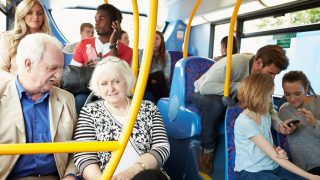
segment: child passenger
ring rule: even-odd
[[[238,93],[238,98],[243,111],[236,120],[234,129],[236,154],[235,169],[236,179],[270,179],[274,180],[279,179],[303,179],[303,177],[309,179],[320,179],[320,177],[306,172],[289,161],[284,150],[279,147],[275,148],[273,142],[271,131],[271,117],[268,111],[269,105],[274,88],[273,78],[269,75],[259,73],[255,73],[250,75],[241,82]]]

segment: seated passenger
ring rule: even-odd
[[[95,17],[95,23],[96,21],[95,27],[98,37],[88,38],[90,39],[85,39],[79,42],[75,50],[73,58],[70,64],[81,67],[84,66],[89,66],[93,65],[93,66],[97,63],[97,59],[89,59],[86,51],[87,45],[89,45],[94,49],[97,56],[100,59],[110,55],[118,57],[125,60],[129,64],[131,64],[132,56],[132,49],[122,43],[118,41],[121,33],[121,29],[120,25],[122,20],[122,16],[121,11],[117,9],[117,8],[110,4],[101,4],[97,9]]]
[[[80,32],[81,40],[91,38],[94,36],[94,28],[92,24],[90,23],[82,23],[80,27]],[[74,53],[74,51],[78,43],[79,42],[74,42],[76,43],[69,44],[64,47],[63,50],[64,53],[72,53],[70,54]]]
[[[160,98],[164,97],[168,97],[169,95],[169,91],[166,83],[170,78],[170,73],[171,59],[170,54],[166,51],[165,46],[164,38],[162,33],[158,31],[156,31],[154,46],[153,51],[152,61],[150,67],[150,72],[148,80],[146,89],[147,91],[151,91],[156,103]],[[142,59],[143,51],[140,51],[139,59],[140,63],[138,64],[141,64]]]
[[[50,33],[50,29],[47,16],[44,11],[43,6],[40,0],[26,0],[20,2],[16,8],[15,13],[15,20],[13,29],[4,33],[0,34],[0,80],[10,80],[15,78],[18,73],[16,62],[16,58],[17,48],[20,40],[28,34],[37,33],[37,32]],[[34,19],[38,19],[35,21]]]
[[[122,15],[120,10],[110,4],[101,4],[97,9],[95,17],[95,27],[98,37],[88,38],[90,39],[85,39],[79,42],[75,50],[73,58],[70,63],[71,65],[80,66],[78,67],[87,66],[95,66],[96,63],[103,58],[109,56],[109,55],[118,57],[125,60],[130,65],[132,58],[132,49],[129,47],[118,41],[120,36],[121,30],[120,24],[122,20]],[[77,112],[79,113],[90,93],[82,93],[80,94],[75,94]],[[93,51],[91,53],[87,54],[88,51],[86,51],[88,46],[91,46]]]
[[[288,101],[280,107],[279,115],[281,119],[291,119],[300,120],[296,130],[291,134],[287,136],[288,141],[291,154],[292,161],[301,168],[314,174],[320,175],[320,98],[314,93],[310,83],[306,76],[303,72],[299,71],[290,71],[283,76],[282,83],[285,99]]]
[[[229,36],[226,36],[222,38],[220,45],[221,56],[215,57],[214,60],[217,61],[223,58],[224,57],[226,57],[227,53],[228,37]],[[239,51],[236,38],[233,35],[233,41],[232,54],[238,54],[239,52]]]
[[[75,133],[75,140],[80,141],[118,141],[124,125],[128,122],[128,114],[132,100],[128,98],[135,83],[135,77],[132,72],[129,65],[124,61],[116,57],[109,56],[98,63],[92,76],[90,83],[90,88],[95,94],[103,99],[103,101],[98,101],[85,105],[81,110]],[[142,101],[132,133],[121,160],[116,170],[113,178],[118,179],[131,179],[138,176],[142,179],[167,179],[161,168],[168,158],[170,151],[167,135],[158,108],[152,103],[148,101]],[[75,153],[74,157],[76,165],[85,179],[99,179],[102,174],[111,157],[111,152],[100,152],[94,153]],[[149,177],[148,174],[155,175]]]
[[[234,127],[234,139],[236,152],[235,163],[235,171],[236,179],[242,180],[253,179],[268,179],[272,180],[279,179],[288,179],[292,180],[297,179],[320,179],[320,176],[317,176],[304,171],[289,161],[287,157],[286,152],[279,147],[274,148],[273,140],[271,132],[271,116],[269,112],[269,105],[272,100],[271,98],[274,90],[274,84],[272,76],[260,73],[255,73],[250,75],[241,82],[238,93],[238,98],[243,111],[236,120]]]
[[[121,30],[121,33],[119,41],[128,46],[129,46],[130,41],[129,38],[128,33],[125,31]]]
[[[63,142],[72,140],[77,118],[76,115],[74,97],[69,93],[59,88],[53,86],[54,81],[60,80],[64,62],[61,43],[53,37],[43,33],[35,33],[26,36],[20,42],[17,49],[16,61],[18,70],[18,75],[15,79],[8,81],[0,81],[0,136],[0,144],[7,144],[57,142]],[[48,180],[55,179],[74,179],[77,171],[74,163],[72,154],[62,153],[54,154],[16,155],[0,155],[0,179],[7,179],[12,180],[23,179],[27,180],[42,179]]]

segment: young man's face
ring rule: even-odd
[[[112,22],[108,12],[102,10],[98,10],[96,13],[95,18],[95,23],[96,21],[95,27],[96,31],[99,36],[105,36],[110,34],[111,35],[113,31],[113,30],[111,26]]]
[[[275,76],[281,72],[281,69],[276,66],[274,65],[276,64],[271,64],[267,66],[263,67],[262,59],[257,59],[255,60],[254,60],[252,68],[251,73],[256,73],[258,72],[271,75],[274,79],[275,77]]]

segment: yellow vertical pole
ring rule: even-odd
[[[119,141],[121,146],[119,150],[113,152],[112,156],[107,166],[102,175],[101,179],[106,180],[110,180],[116,168],[125,149],[127,143],[130,137],[134,124],[137,114],[139,110],[142,99],[145,89],[149,73],[151,61],[153,50],[157,19],[158,4],[158,0],[151,0],[150,5],[150,9],[148,23],[148,30],[146,46],[143,54],[141,67],[137,82],[137,86],[134,94],[131,107],[129,111],[129,117],[130,117],[129,121],[125,126],[123,132],[120,137]]]
[[[104,0],[104,4],[108,4],[108,0]]]
[[[224,95],[226,97],[228,97],[230,93],[230,85],[232,62],[232,56],[233,38],[234,28],[235,22],[237,18],[238,11],[240,7],[242,0],[237,0],[234,9],[231,19],[229,29],[228,39],[227,52],[227,58],[226,73],[225,78]]]
[[[184,39],[183,55],[183,58],[186,58],[188,54],[188,47],[189,41],[189,37],[191,26],[192,21],[195,14],[198,8],[202,1],[203,0],[198,0],[195,5],[193,9],[187,25]]]
[[[131,67],[134,74],[137,78],[138,72],[138,55],[139,37],[139,14],[138,9],[137,0],[132,0],[133,11],[134,21],[134,38],[133,51],[132,62]]]

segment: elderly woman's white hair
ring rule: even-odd
[[[30,34],[24,37],[20,42],[17,49],[16,61],[18,69],[18,74],[22,73],[24,69],[25,64],[24,63],[26,59],[30,59],[30,61],[34,64],[35,64],[39,63],[43,54],[47,49],[46,50],[46,45],[47,43],[54,44],[58,49],[62,50],[62,45],[56,38],[45,33],[33,33],[35,34]]]
[[[127,95],[129,96],[132,89],[136,81],[136,79],[128,63],[125,61],[117,57],[112,56],[108,56],[100,61],[97,66],[96,66],[91,78],[90,82],[89,87],[95,95],[101,97],[98,81],[99,78],[104,75],[108,72],[112,74],[115,77],[122,77],[125,79],[127,86]]]

